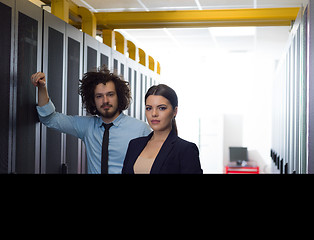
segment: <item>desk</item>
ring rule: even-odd
[[[228,174],[259,174],[259,166],[257,166],[256,162],[250,161],[245,166],[239,165],[238,166],[236,162],[230,162],[225,168],[225,173]]]

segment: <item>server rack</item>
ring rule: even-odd
[[[36,90],[30,81],[30,76],[41,69],[42,31],[42,10],[28,1],[24,0],[15,1],[16,6],[15,15],[15,36],[17,36],[14,40],[14,56],[13,103],[13,116],[12,167],[12,172],[21,173],[40,173],[40,125],[36,109]]]
[[[145,110],[145,95],[148,89],[148,76],[149,72],[148,68],[140,64],[139,63],[138,70],[140,74],[139,75],[139,89],[138,93],[140,97],[140,100],[138,104],[139,114],[139,119],[143,121],[146,121]]]
[[[313,96],[313,76],[312,69],[313,61],[314,19],[314,4],[310,1],[308,5],[301,9],[297,18],[291,30],[289,41],[286,48],[286,53],[279,63],[276,76],[274,80],[273,104],[273,118],[272,143],[271,156],[276,166],[280,173],[314,173],[313,143],[310,136],[314,133],[311,122],[314,116],[312,104]]]
[[[307,64],[308,68],[307,77],[307,86],[308,94],[307,98],[308,100],[307,104],[308,114],[307,137],[307,148],[308,166],[307,164],[308,173],[314,173],[314,142],[313,138],[314,134],[314,72],[313,68],[314,64],[314,11],[314,2],[309,0],[308,11],[308,16],[307,21],[308,31],[307,52],[308,60]]]
[[[87,72],[92,70],[96,70],[100,63],[99,50],[99,42],[94,38],[89,35],[84,33],[84,72]]]
[[[112,58],[111,56],[112,71],[118,75],[120,75],[124,78],[125,76],[126,70],[126,56],[121,53],[113,49],[112,50]]]
[[[83,47],[83,67],[84,73],[88,72],[89,71],[96,70],[100,63],[99,48],[99,43],[96,39],[85,33],[83,35],[84,42]],[[82,173],[86,173],[87,171],[87,165],[86,161],[87,161],[86,149],[84,144],[82,144],[82,170],[81,168]],[[88,114],[84,108],[82,110],[82,115],[85,116]]]
[[[106,65],[109,70],[112,69],[111,61],[112,49],[108,46],[100,42],[98,42],[98,46],[100,57],[100,66]]]
[[[74,27],[66,23],[66,55],[65,59],[66,63],[66,71],[65,92],[66,96],[65,98],[66,102],[65,107],[67,115],[83,115],[83,110],[81,98],[78,93],[79,83],[79,79],[82,79],[83,67],[83,33]],[[83,159],[85,160],[82,150],[84,145],[82,140],[70,135],[66,135],[66,146],[64,166],[66,166],[66,171],[69,173],[83,173],[85,170],[85,163]]]
[[[119,52],[113,49],[112,48],[111,55],[111,59],[110,57],[111,63],[111,71],[118,75],[122,77],[122,79],[127,80],[128,76],[127,61],[126,56]],[[125,114],[128,114],[128,110],[126,110],[122,112]],[[99,44],[103,45],[105,44],[101,43]]]
[[[111,71],[115,68],[117,74],[122,75],[125,80],[129,81],[133,100],[130,109],[126,110],[125,114],[144,120],[145,116],[144,103],[144,95],[147,89],[154,83],[157,75],[137,62],[114,50],[26,0],[0,0],[0,10],[3,20],[0,25],[4,33],[0,36],[0,51],[2,58],[0,69],[3,75],[0,99],[4,107],[3,113],[0,117],[1,128],[0,141],[1,154],[0,159],[0,173],[86,173],[86,159],[85,146],[81,140],[45,127],[39,121],[36,109],[38,96],[37,89],[31,84],[30,77],[35,72],[42,71],[46,74],[49,95],[56,107],[56,111],[69,115],[87,115],[83,109],[81,99],[78,93],[79,79],[82,79],[83,73],[106,64]]]
[[[129,58],[126,62],[127,68],[127,72],[126,76],[127,76],[126,80],[128,81],[131,92],[131,96],[132,98],[129,109],[128,108],[127,114],[132,117],[136,117],[136,113],[137,107],[136,109],[137,95],[135,94],[135,90],[137,86],[137,82],[138,63],[133,60]]]
[[[50,98],[56,107],[56,111],[65,114],[65,69],[65,45],[66,25],[64,21],[45,11],[44,10],[43,45],[43,67],[42,71],[46,74],[47,87]],[[65,162],[65,157],[64,152],[66,148],[65,143],[65,134],[46,127],[42,123],[42,140],[41,163],[41,173],[60,173],[62,164]]]
[[[0,101],[3,107],[0,117],[1,130],[0,131],[0,173],[7,173],[11,172],[12,160],[12,151],[13,125],[13,81],[14,71],[13,67],[14,51],[14,41],[15,3],[9,0],[2,0],[0,3],[0,12],[2,19],[0,23],[0,27],[3,32],[0,36],[0,52],[1,56],[0,67],[0,72],[2,73],[0,93]]]

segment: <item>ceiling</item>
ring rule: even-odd
[[[107,12],[136,11],[156,11],[179,10],[193,10],[216,9],[246,8],[267,8],[290,7],[299,7],[305,0],[235,0],[168,0],[101,0],[71,0],[78,5],[83,6],[95,12]]]
[[[213,49],[224,49],[230,52],[248,52],[258,49],[264,49],[270,53],[280,55],[283,48],[283,42],[287,41],[290,27],[251,27],[233,28],[179,28],[145,29],[118,29],[127,39],[133,41],[137,47],[140,47],[157,59],[161,53],[161,49],[165,51],[172,49],[182,49],[194,51]],[[254,8],[300,7],[307,0],[210,0],[120,0],[116,1],[108,0],[71,0],[79,6],[85,7],[94,12],[111,12],[134,11],[156,11],[179,10],[194,10],[217,9]]]
[[[281,27],[240,27],[180,28],[135,29],[120,29],[116,30],[123,34],[125,38],[134,42],[136,46],[141,48],[158,61],[164,53],[175,50],[182,51],[193,51],[222,50],[233,53],[240,53],[251,52],[257,50],[274,55],[279,58],[288,38],[290,27],[283,26]],[[94,12],[155,11],[186,10],[228,9],[253,8],[269,8],[292,7],[299,7],[306,4],[309,0],[210,0],[113,0],[70,0],[79,6],[83,6]]]

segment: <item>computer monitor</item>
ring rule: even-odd
[[[236,162],[238,166],[239,165],[243,165],[243,162],[245,165],[248,160],[247,148],[245,147],[229,147],[230,157],[230,162]]]

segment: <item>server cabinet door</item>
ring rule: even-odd
[[[127,71],[126,76],[126,80],[128,81],[131,92],[131,95],[132,99],[129,107],[127,111],[127,114],[132,117],[136,117],[136,103],[137,99],[136,90],[137,74],[134,74],[137,72],[138,68],[138,63],[133,60],[129,58],[127,59],[126,60],[126,69]]]
[[[66,74],[67,78],[66,103],[66,109],[67,115],[82,115],[82,104],[81,99],[78,93],[79,81],[82,77],[83,47],[83,33],[71,25],[67,24],[66,27],[67,36],[66,45],[66,56],[67,65]],[[66,135],[66,161],[68,173],[85,173],[85,156],[84,161],[82,161],[81,150],[83,144],[81,140],[71,135]]]
[[[126,66],[126,56],[115,50],[112,50],[113,72],[118,75],[125,79],[128,74],[128,70]],[[128,110],[126,110],[122,112],[125,114],[128,114]]]
[[[100,64],[98,53],[99,43],[96,39],[85,33],[83,35],[84,41],[83,52],[84,50],[83,68],[83,72],[85,73],[89,71],[95,70]],[[83,166],[87,166],[86,161],[87,161],[86,150],[85,146],[86,145],[82,144],[82,169],[83,167]],[[87,115],[86,110],[83,108],[82,114],[83,116]],[[83,168],[81,172],[87,172],[88,170],[86,167],[85,170]]]
[[[308,15],[308,10],[306,7],[303,17],[301,25],[301,38],[300,40],[301,44],[300,55],[301,69],[300,76],[300,112],[305,113],[307,112],[307,55],[307,29],[308,19],[307,21]],[[299,141],[300,145],[299,149],[300,153],[300,173],[307,173],[307,114],[299,114],[300,121],[300,132]]]
[[[40,126],[36,108],[36,89],[31,83],[30,76],[41,69],[41,50],[42,46],[41,42],[42,36],[42,11],[40,8],[26,0],[18,0],[16,3],[15,26],[16,46],[15,67],[17,79],[14,79],[14,103],[15,111],[13,111],[13,122],[15,122],[15,126],[13,126],[13,151],[15,154],[13,157],[12,171],[18,173],[39,173],[40,143]]]
[[[115,50],[112,50],[112,60],[113,72],[118,75],[125,77],[125,74],[127,74],[126,69],[126,56],[125,56],[119,52]]]
[[[12,110],[12,98],[11,100],[12,95],[11,91],[13,91],[13,34],[13,28],[14,24],[13,13],[14,1],[6,1],[0,0],[0,16],[1,14],[0,28],[2,32],[0,35],[0,53],[1,59],[0,64],[0,68],[1,76],[0,101],[2,105],[2,112],[0,115],[0,126],[1,124],[0,133],[0,173],[9,173],[11,170],[11,153],[12,131],[12,122],[11,118]]]
[[[108,46],[100,42],[98,43],[100,47],[98,47],[100,55],[100,66],[102,67],[104,64],[110,71],[111,67],[111,63],[110,59],[112,54],[112,49]]]
[[[43,11],[44,16],[43,60],[43,71],[47,77],[47,86],[50,98],[54,103],[57,112],[64,113],[64,76],[65,40],[65,22],[46,11]],[[63,152],[64,146],[64,134],[61,133],[53,129],[47,128],[43,124],[42,129],[41,173],[60,173],[62,163],[64,163],[64,156]]]
[[[140,106],[141,102],[140,95],[140,86],[141,86],[139,78],[139,72],[137,67],[135,70],[134,68],[133,79],[133,84],[134,88],[133,92],[134,96],[133,103],[133,117],[139,119],[140,119]]]
[[[308,28],[307,43],[308,48],[307,51],[308,55],[307,62],[307,90],[308,94],[307,99],[308,99],[307,106],[308,112],[307,133],[308,131],[307,140],[308,144],[307,149],[308,162],[307,169],[308,173],[313,174],[314,172],[314,140],[312,136],[314,136],[314,70],[312,66],[314,65],[314,43],[313,45],[314,39],[314,1],[309,1],[307,17],[307,24]]]
[[[100,64],[100,62],[98,54],[99,50],[98,51],[99,45],[99,41],[89,35],[84,33],[84,56],[87,56],[85,57],[84,58],[84,72],[89,72],[87,71],[95,70]]]
[[[147,86],[148,88],[148,73],[149,69],[144,66],[140,64],[139,65],[139,70],[140,74],[139,79],[139,91],[140,101],[139,106],[140,120],[145,121],[146,118],[145,113],[145,96],[147,90],[148,90]]]

